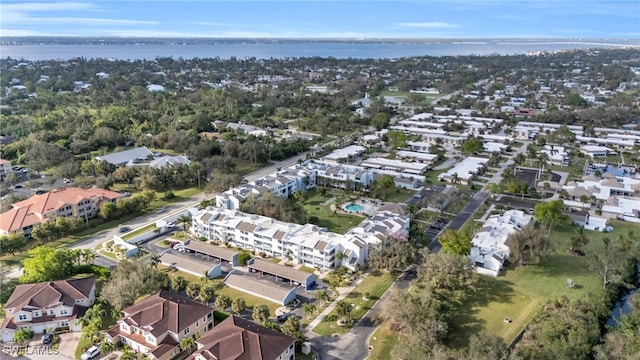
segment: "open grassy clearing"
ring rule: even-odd
[[[362,222],[363,218],[359,216],[345,214],[335,213],[331,210],[329,205],[324,204],[335,195],[328,191],[323,197],[320,192],[315,189],[312,189],[307,192],[307,199],[303,205],[307,213],[308,217],[315,216],[319,218],[318,226],[325,227],[330,231],[342,234],[346,232],[349,229]]]
[[[380,196],[379,197],[381,200],[389,202],[403,203],[413,196],[415,193],[415,191],[401,188],[394,187],[394,188],[383,189],[378,192]]]
[[[512,342],[533,318],[545,302],[563,296],[573,299],[579,299],[587,294],[602,291],[601,279],[588,270],[585,258],[568,254],[569,239],[577,227],[568,226],[551,230],[550,237],[555,247],[554,253],[540,263],[523,267],[510,265],[505,268],[504,274],[496,278],[480,276],[480,281],[474,294],[466,303],[457,310],[454,319],[452,346],[467,346],[470,335],[483,330],[501,337],[508,343]],[[603,244],[602,239],[606,237],[613,239],[630,231],[640,232],[640,225],[613,220],[609,224],[615,229],[609,234],[599,232],[587,231],[590,242],[585,248],[586,251],[599,251]],[[572,289],[566,287],[566,281],[570,277],[577,285]],[[505,318],[511,319],[512,323],[506,323]]]
[[[389,287],[395,279],[395,275],[385,272],[376,272],[368,275],[345,299],[345,301],[355,305],[351,313],[351,318],[355,321],[359,320],[375,303]],[[330,321],[324,320],[313,329],[314,333],[324,336],[346,333],[350,330],[350,326],[338,326],[335,321]],[[335,309],[327,316],[337,315]],[[363,298],[366,293],[370,294],[366,300]]]
[[[369,344],[372,348],[367,359],[372,360],[392,360],[391,352],[398,342],[398,335],[394,332],[385,324],[383,324],[372,334],[369,340]]]
[[[248,161],[242,160],[234,159],[235,164],[236,162],[236,166],[233,172],[243,176],[271,165],[272,164],[268,163],[254,164]]]

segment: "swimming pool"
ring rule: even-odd
[[[358,204],[353,204],[353,203],[345,206],[345,208],[347,211],[354,212],[362,212],[363,210],[363,206]]]

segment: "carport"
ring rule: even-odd
[[[316,275],[289,267],[283,266],[258,258],[252,258],[247,263],[249,272],[257,273],[262,276],[267,275],[271,275],[275,277],[276,281],[281,279],[287,281],[289,281],[290,285],[300,285],[304,286],[306,290],[310,290],[315,286],[317,277]]]
[[[225,277],[224,282],[225,285],[238,290],[276,303],[285,306],[296,299],[296,287],[288,288],[280,286],[248,276],[237,273],[237,270],[234,270]]]
[[[190,257],[190,256],[172,253],[171,250],[167,250],[160,255],[160,260],[163,265],[201,277],[206,273],[208,278],[215,278],[221,276],[221,263],[210,263]]]
[[[183,243],[186,250],[193,252],[199,255],[206,256],[207,259],[212,258],[229,262],[233,266],[238,266],[239,264],[238,255],[239,257],[239,252],[211,244],[201,241],[192,240],[188,240]]]

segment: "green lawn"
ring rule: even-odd
[[[137,229],[122,236],[120,237],[125,241],[133,238],[155,229],[156,227],[155,223],[153,223]]]
[[[395,275],[384,272],[376,272],[368,275],[344,300],[355,305],[351,313],[351,317],[355,321],[359,320],[367,312],[389,287],[395,279]],[[350,330],[350,326],[338,326],[335,321],[330,322],[325,319],[313,329],[313,332],[319,335],[326,336],[337,334],[345,333]],[[366,293],[370,293],[368,299],[364,300],[363,298]],[[334,309],[328,316],[336,314]]]
[[[242,176],[244,176],[248,174],[266,167],[270,165],[269,163],[255,164],[253,164],[250,162],[242,160],[234,159],[234,161],[236,165],[234,172]]]
[[[297,270],[299,270],[309,273],[314,273],[315,271],[315,269],[307,266],[302,266]]]
[[[429,170],[426,175],[425,177],[425,181],[430,184],[438,184],[442,183],[438,180],[438,175],[439,175],[447,171],[447,169],[442,169],[440,170]]]
[[[374,360],[392,360],[391,352],[398,342],[398,335],[394,332],[385,324],[379,327],[372,335],[369,340],[369,346],[372,348],[367,359]]]
[[[512,342],[534,317],[544,303],[564,295],[571,299],[579,299],[587,294],[602,291],[601,279],[587,270],[585,258],[567,254],[569,238],[577,228],[570,226],[551,230],[550,236],[555,248],[554,253],[538,264],[521,267],[512,265],[505,268],[504,274],[496,278],[479,276],[480,281],[473,295],[456,312],[453,322],[451,346],[458,347],[466,347],[470,335],[483,330],[501,337],[508,343]],[[585,251],[598,251],[602,246],[602,239],[606,237],[613,239],[632,230],[636,232],[640,231],[640,225],[613,220],[609,223],[615,230],[608,234],[599,232],[587,231],[590,242],[586,247]],[[573,279],[577,287],[570,289],[566,286],[567,278]],[[504,322],[505,318],[512,319],[511,323]]]
[[[222,278],[212,279],[206,281],[201,277],[188,273],[172,269],[162,265],[158,265],[158,269],[161,271],[168,272],[170,277],[177,276],[179,275],[189,282],[195,282],[200,284],[201,286],[207,283],[215,286],[216,290],[216,294],[226,294],[232,299],[238,297],[244,298],[247,308],[251,308],[257,304],[261,303],[267,305],[270,311],[271,316],[275,316],[275,310],[280,307],[280,305],[265,299],[254,296],[232,288],[225,286]]]
[[[383,189],[379,191],[380,196],[378,198],[383,201],[400,203],[404,203],[406,201],[415,194],[415,191],[401,188],[393,187],[394,188]]]
[[[334,196],[328,191],[324,197],[316,189],[312,189],[307,192],[307,199],[303,205],[307,213],[308,217],[316,216],[320,219],[318,225],[322,227],[326,227],[329,231],[342,234],[344,233],[349,229],[362,222],[363,218],[359,216],[335,213],[331,210],[329,205],[324,205],[326,201],[332,198]]]

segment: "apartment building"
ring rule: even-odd
[[[53,220],[57,217],[69,217],[92,218],[98,215],[99,209],[104,202],[113,202],[124,196],[119,193],[107,190],[96,188],[85,189],[73,187],[55,190],[39,195],[35,195],[28,199],[13,204],[9,211],[0,214],[0,236],[15,232],[22,233],[25,237],[29,238],[34,227],[44,221]]]
[[[344,235],[330,232],[313,224],[302,225],[283,222],[263,216],[247,214],[236,210],[209,207],[193,216],[191,232],[196,236],[229,244],[280,258],[287,258],[294,262],[326,271],[343,265],[353,270],[365,263],[368,257],[368,246],[381,242],[381,237],[398,232],[408,234],[409,218],[390,212],[381,212],[374,216],[375,220],[365,220],[350,232]],[[378,226],[370,231],[355,231],[369,221],[375,221]],[[344,256],[336,256],[339,251]]]
[[[12,165],[10,160],[2,159],[0,159],[0,180],[3,180],[7,175],[11,173],[12,169]]]

